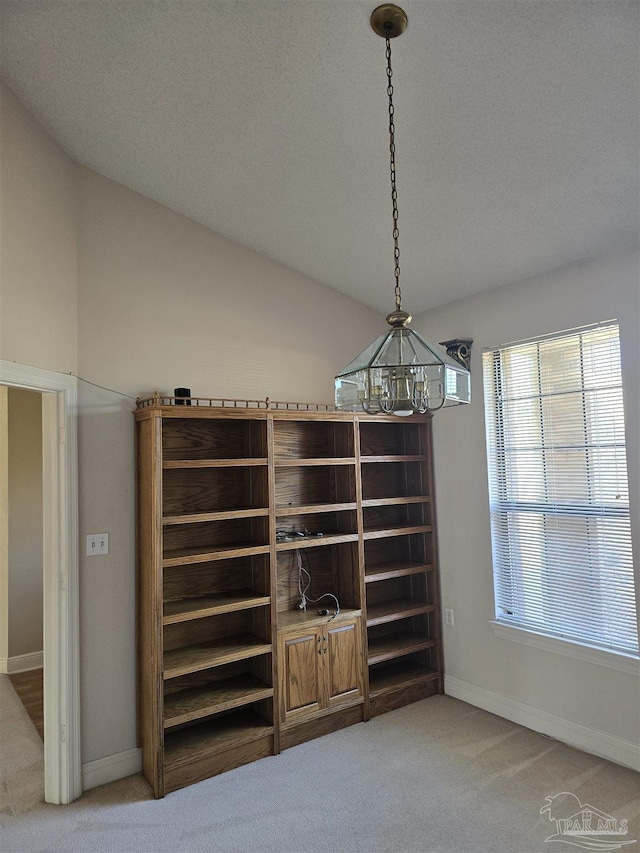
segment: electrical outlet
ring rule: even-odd
[[[102,533],[100,534],[91,534],[86,536],[86,555],[88,556],[105,555],[109,553],[109,533]]]
[[[447,625],[454,626],[454,613],[453,609],[445,609],[445,622]]]

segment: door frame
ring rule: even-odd
[[[54,804],[69,803],[82,794],[80,741],[78,515],[77,430],[77,381],[75,377],[7,361],[0,360],[0,384],[42,392],[43,460],[43,603],[45,801]]]

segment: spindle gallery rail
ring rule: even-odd
[[[217,397],[203,397],[163,395],[156,391],[152,396],[136,399],[137,409],[159,406],[183,406],[194,407],[271,410],[300,411],[313,411],[326,412],[335,411],[335,407],[327,404],[270,400],[268,397],[263,400],[230,399]]]

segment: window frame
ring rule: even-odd
[[[640,677],[640,649],[636,652],[612,648],[592,642],[587,638],[565,637],[559,632],[545,631],[544,627],[519,623],[502,617],[498,585],[500,568],[497,564],[494,523],[492,518],[491,526],[492,575],[495,617],[489,623],[497,637],[603,666]],[[502,360],[493,366],[493,394],[484,387],[484,411],[486,439],[488,488],[490,513],[497,502],[492,493],[492,480],[507,486],[508,476],[505,465],[504,454],[495,453],[492,460],[490,441],[494,441],[496,448],[505,447],[503,418],[498,415],[498,392]],[[600,328],[615,326],[620,340],[620,329],[618,321],[614,319],[599,323],[490,347],[483,348],[483,378],[486,378],[485,360],[487,356],[519,346],[534,345],[573,335],[577,336]],[[490,421],[496,421],[492,425],[497,435],[490,440]],[[585,390],[583,368],[581,364],[581,388]],[[538,363],[537,375],[539,384],[541,380],[541,371]],[[546,446],[543,439],[541,449],[544,454]],[[634,573],[633,584],[638,585]],[[540,501],[542,507],[547,501]],[[626,429],[624,437],[626,449]],[[622,394],[624,389],[621,382]]]

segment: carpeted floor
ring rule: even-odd
[[[77,853],[202,853],[266,851],[334,851],[360,853],[368,851],[419,851],[423,853],[539,853],[567,849],[565,842],[545,843],[557,827],[542,810],[546,798],[567,791],[584,803],[629,822],[628,834],[610,841],[640,839],[640,776],[632,771],[577,751],[447,696],[437,696],[174,793],[157,802],[139,775],[89,791],[70,806],[48,806],[42,801],[42,744],[5,676],[0,676],[0,850],[4,853]]]
[[[31,809],[44,800],[44,784],[43,741],[34,726],[26,710],[10,682],[9,676],[0,673],[0,852],[5,853],[5,841],[4,822],[7,815],[18,815]]]

